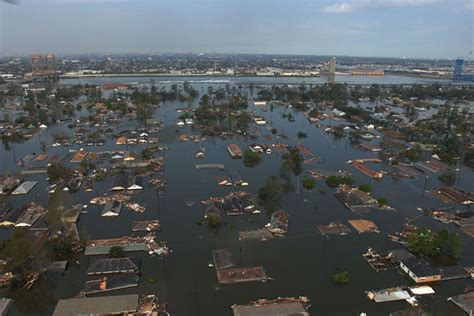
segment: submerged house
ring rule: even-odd
[[[122,203],[115,201],[111,202],[107,202],[101,214],[101,216],[106,217],[114,216],[118,216],[120,214],[122,207]]]
[[[23,195],[27,194],[35,187],[38,182],[34,181],[25,181],[15,189],[12,193],[12,195]]]
[[[128,179],[127,190],[142,190],[143,188],[143,177],[141,176],[130,176]]]
[[[128,175],[126,174],[119,174],[115,176],[114,182],[112,188],[109,190],[114,191],[119,191],[126,190],[128,186]]]
[[[19,179],[15,178],[10,176],[11,177],[7,177],[0,180],[0,194],[6,194],[14,190],[21,182]]]
[[[7,227],[14,226],[16,223],[18,219],[22,214],[24,210],[18,209],[14,209],[4,208],[0,210],[0,227]]]
[[[282,210],[278,211],[275,211],[271,216],[270,221],[265,227],[269,232],[275,235],[280,236],[286,234],[288,230],[288,213]]]
[[[123,295],[109,296],[95,297],[79,298],[63,299],[59,300],[53,313],[53,316],[87,315],[120,315],[132,313],[136,313],[139,306],[139,294],[131,294],[129,295]]]
[[[412,258],[400,261],[400,268],[416,283],[423,283],[430,282],[441,281],[442,279],[441,271],[433,266],[425,260],[416,258]]]
[[[22,214],[20,215],[15,224],[15,227],[30,227],[32,226],[41,218],[47,213],[47,210],[40,205],[35,203],[30,203],[26,208]]]

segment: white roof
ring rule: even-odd
[[[412,294],[417,295],[434,294],[435,292],[432,287],[428,286],[418,286],[416,287],[412,287],[409,289]]]
[[[25,181],[12,192],[12,195],[15,195],[26,194],[39,182],[33,181]]]

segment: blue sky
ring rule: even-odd
[[[461,56],[467,57],[474,48],[474,0],[343,0],[339,1],[315,0],[94,0],[17,0],[20,4],[14,5],[0,2],[0,53],[28,53],[32,52],[75,53],[99,52],[114,53],[141,52],[149,53],[180,52],[259,53],[406,57],[450,58]]]

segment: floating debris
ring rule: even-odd
[[[125,206],[129,209],[134,211],[137,212],[143,213],[146,209],[146,208],[142,206],[137,203],[127,203]]]
[[[161,226],[158,220],[149,220],[145,221],[134,221],[132,225],[132,231],[136,232],[141,231],[159,231],[161,228]]]
[[[390,252],[378,252],[370,247],[367,252],[362,255],[372,268],[378,272],[387,270],[396,269],[400,267],[400,263],[398,259]]]

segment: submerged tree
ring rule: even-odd
[[[245,166],[250,167],[254,167],[258,165],[261,161],[261,157],[258,153],[253,151],[249,149],[248,149],[244,152],[243,161]]]
[[[339,271],[331,276],[331,278],[333,282],[334,283],[341,286],[346,284],[349,283],[350,280],[348,271]]]
[[[305,178],[302,182],[303,186],[305,189],[310,190],[314,188],[316,184],[316,181],[312,178]]]
[[[451,233],[446,230],[442,230],[437,233],[433,233],[428,230],[424,229],[417,232],[410,234],[406,237],[407,244],[410,251],[420,256],[435,257],[441,256],[456,259],[461,258],[462,250],[463,249],[460,237],[455,233]]]
[[[282,195],[282,188],[276,176],[270,176],[266,181],[265,185],[260,188],[258,194],[259,202],[267,211],[272,212],[276,210],[280,206]]]
[[[449,170],[448,170],[439,175],[438,179],[445,185],[448,186],[450,186],[454,184],[456,180],[456,173],[451,169]]]

